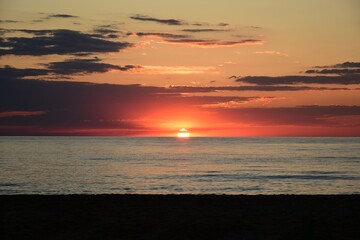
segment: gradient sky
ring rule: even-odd
[[[360,2],[356,0],[324,0],[310,1],[268,0],[178,1],[120,0],[55,1],[2,0],[0,6],[0,135],[80,135],[175,136],[178,129],[187,127],[193,136],[360,136]]]

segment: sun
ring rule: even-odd
[[[177,134],[177,137],[180,138],[189,138],[190,136],[190,134],[188,130],[184,128],[183,128],[179,129],[179,130]]]

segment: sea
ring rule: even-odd
[[[195,137],[187,139],[181,139],[174,137],[72,137],[63,136],[39,137],[12,137],[2,136],[0,140],[0,194],[172,194],[251,194],[360,194],[360,138],[325,138],[321,137],[307,138],[300,137],[256,138],[211,138]]]

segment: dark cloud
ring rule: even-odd
[[[360,62],[346,62],[342,63],[328,66],[316,66],[313,68],[360,68]]]
[[[121,50],[132,46],[133,44],[125,42],[115,42],[97,38],[90,34],[86,34],[78,31],[61,29],[53,30],[22,30],[16,30],[35,35],[31,37],[9,37],[0,41],[0,47],[4,47],[0,51],[0,55],[24,55],[39,56],[53,54],[65,55],[70,54],[74,55],[83,54],[117,52]]]
[[[177,92],[189,93],[192,92],[206,92],[227,91],[302,91],[315,90],[319,91],[332,90],[350,90],[347,88],[336,88],[320,87],[298,86],[283,86],[261,85],[256,85],[254,86],[228,86],[208,87],[204,87],[182,86],[171,86],[171,89]]]
[[[148,32],[138,32],[137,31],[136,36],[141,37],[158,37],[163,38],[176,39],[189,37],[188,35],[174,34],[168,33],[164,33]]]
[[[311,74],[332,74],[343,75],[347,75],[360,74],[360,68],[334,68],[332,69],[325,69],[317,70],[311,69],[313,70],[308,70],[304,73]]]
[[[0,20],[0,23],[17,23],[20,21],[12,20]]]
[[[335,117],[350,116],[360,116],[360,106],[339,106],[335,105],[331,106],[320,106],[315,105],[311,106],[284,107],[272,108],[252,108],[230,109],[221,109],[221,114],[229,118],[238,119],[242,121],[256,125],[265,125],[282,126],[286,125],[299,126],[339,126],[339,123],[332,121]],[[359,126],[359,124],[353,122],[347,125],[350,127]]]
[[[325,66],[317,66],[313,67],[314,69],[309,70],[305,71],[305,73],[310,74],[327,74],[346,75],[353,75],[360,74],[360,62],[346,62],[342,63],[333,65]]]
[[[98,26],[92,31],[95,33],[90,35],[96,38],[103,38],[116,39],[120,37],[118,36],[124,36],[124,33],[116,29],[109,27],[112,27],[112,25],[101,25],[103,26]]]
[[[181,31],[187,32],[191,32],[195,33],[200,32],[225,32],[230,30],[224,29],[213,29],[209,28],[205,29],[205,28],[203,29],[184,29]]]
[[[230,31],[227,29],[213,29],[209,28],[205,29],[205,28],[203,29],[184,29],[181,31],[188,32],[194,32],[192,33],[201,32],[221,32]]]
[[[37,20],[32,20],[31,23],[40,23],[46,21],[43,19],[35,19]]]
[[[78,18],[78,16],[66,14],[50,14],[46,17],[49,18]]]
[[[161,109],[165,111],[184,109],[193,109],[197,112],[202,111],[209,111],[230,121],[266,126],[300,125],[304,126],[337,126],[341,124],[333,121],[335,117],[360,116],[360,106],[308,106],[281,108],[215,108],[203,108],[202,105],[213,104],[220,106],[222,102],[234,102],[238,103],[256,100],[256,97],[194,96],[182,96],[183,92],[213,91],[226,88],[208,88],[204,87],[192,88],[188,87],[176,88],[153,87],[149,86],[102,84],[58,81],[25,80],[0,78],[0,135],[8,134],[12,135],[21,134],[37,135],[42,134],[49,135],[53,134],[57,135],[72,134],[91,135],[107,129],[112,133],[123,135],[132,134],[137,134],[141,131],[145,131],[146,126],[136,120],[145,118],[153,113],[155,109]]]
[[[28,77],[35,77],[51,75],[72,75],[81,74],[102,73],[107,72],[111,70],[126,71],[133,69],[140,68],[140,66],[130,65],[126,65],[122,66],[105,63],[102,63],[100,59],[96,58],[90,59],[71,59],[59,62],[52,62],[42,65],[47,68],[42,69],[28,68],[24,69],[20,69],[7,66],[0,68],[0,77],[4,79],[20,79]]]
[[[97,28],[93,30],[95,31],[94,32],[101,34],[109,34],[118,33],[119,31],[111,29],[101,28]]]
[[[2,68],[0,68],[0,78],[3,79],[22,79],[20,78],[28,77],[41,76],[49,74],[49,71],[46,69],[35,69],[31,68],[21,69],[14,68],[10,66],[6,66]]]
[[[279,76],[275,77],[265,76],[249,76],[237,79],[236,81],[239,82],[260,85],[278,85],[301,84],[340,84],[344,85],[353,84],[360,84],[360,79],[358,75],[344,75],[342,76],[286,76]]]
[[[220,26],[225,27],[230,25],[228,23],[224,23],[222,22],[217,25]]]
[[[155,22],[168,25],[187,25],[187,23],[181,20],[173,19],[161,19],[147,16],[141,15],[135,15],[130,17],[131,19],[141,21],[146,21]]]
[[[164,87],[148,87],[137,85],[123,85],[70,82],[9,79],[0,78],[0,134],[17,134],[16,129],[12,132],[5,126],[19,127],[20,129],[27,126],[32,129],[31,133],[23,130],[19,130],[24,134],[52,134],[55,130],[59,134],[63,134],[74,129],[121,129],[134,130],[144,128],[134,121],[127,121],[126,119],[144,118],[144,114],[153,112],[156,109],[167,107],[170,109],[175,109],[179,106],[184,106],[191,107],[197,105],[209,103],[215,103],[219,101],[226,101],[235,100],[239,101],[248,99],[240,97],[205,97],[198,96],[190,97],[183,97],[181,94]]]
[[[21,79],[27,77],[31,77],[51,75],[67,75],[80,74],[103,73],[111,70],[126,71],[134,69],[141,68],[141,66],[133,65],[126,65],[122,66],[106,63],[102,63],[100,58],[92,58],[90,59],[71,59],[59,62],[53,62],[42,65],[46,68],[42,69],[31,68],[21,69],[6,66],[0,69],[0,78],[7,79]],[[170,92],[175,93],[207,92],[224,91],[299,91],[316,90],[320,91],[331,90],[351,90],[348,88],[338,88],[301,86],[279,85],[277,84],[284,84],[284,82],[279,83],[271,81],[271,82],[265,84],[261,78],[260,84],[248,86],[229,86],[207,87],[181,86],[171,86],[169,89]],[[257,84],[258,81],[251,81],[246,83]],[[299,83],[297,82],[291,82],[287,81],[286,84]],[[236,76],[232,76],[234,79]]]
[[[52,62],[45,65],[50,72],[56,74],[66,75],[79,74],[100,73],[107,72],[111,70],[127,71],[132,69],[139,68],[139,66],[131,65],[120,66],[111,64],[105,63],[100,62],[101,60],[97,58],[91,59],[72,59],[60,62]]]
[[[162,88],[148,87],[142,87],[138,85],[120,85],[67,82],[55,82],[32,80],[8,80],[0,79],[0,112],[44,112],[47,114],[26,116],[12,116],[0,118],[0,126],[32,126],[36,133],[36,128],[48,129],[68,129],[79,128],[83,129],[90,128],[136,128],[135,124],[124,121],[124,118],[128,119],[133,117],[140,107],[148,102],[160,102],[162,99],[156,93],[164,92]]]

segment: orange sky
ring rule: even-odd
[[[14,0],[1,2],[0,81],[0,135],[78,135],[175,136],[179,128],[190,129],[192,136],[360,136],[360,31],[359,2],[354,0],[330,0],[292,2],[283,0],[269,1],[182,1],[103,1],[100,5],[98,1],[55,2]]]

